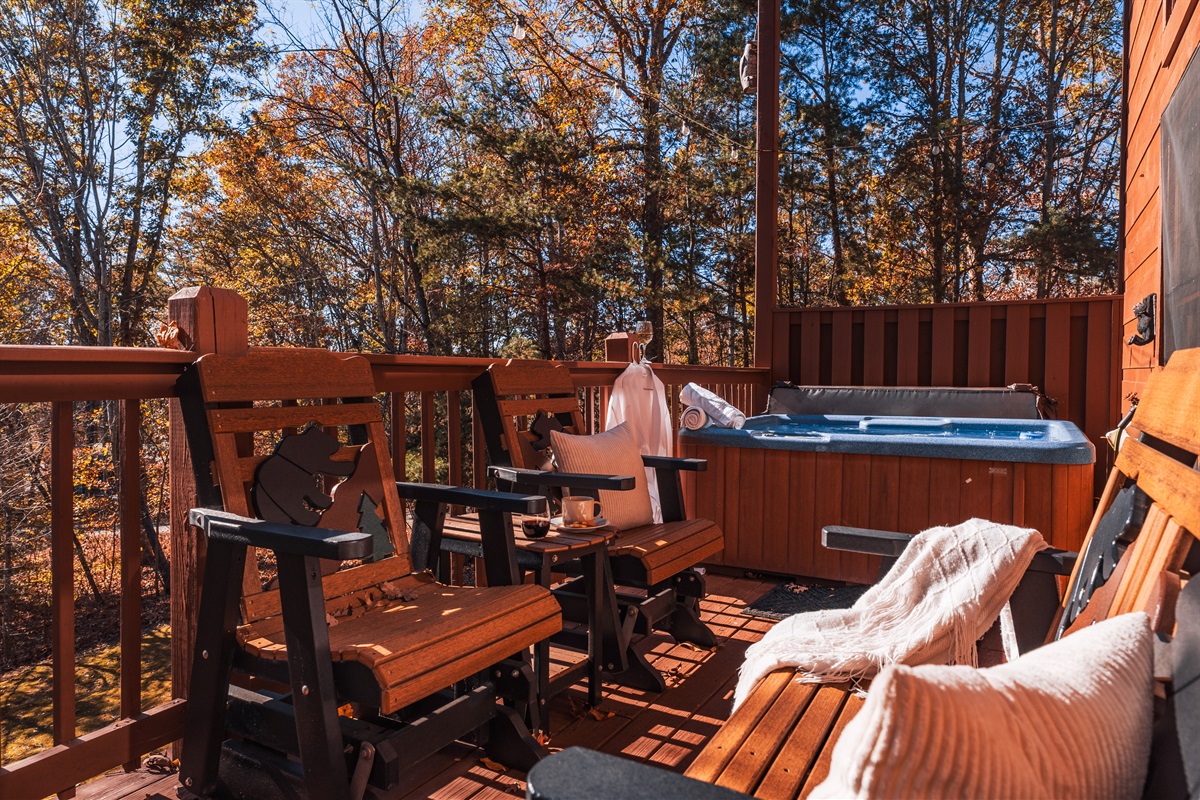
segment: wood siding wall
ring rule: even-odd
[[[1071,300],[1042,300],[914,306],[789,309],[776,312],[773,378],[808,385],[1001,387],[1015,383],[1033,383],[1057,402],[1057,417],[1075,422],[1097,449],[1095,496],[1102,491],[1104,478],[1111,466],[1111,450],[1101,437],[1120,419],[1118,344],[1123,315],[1120,295]]]
[[[1162,272],[1161,239],[1162,231],[1160,118],[1200,41],[1200,14],[1196,14],[1197,0],[1131,0],[1126,56],[1127,76],[1127,136],[1123,150],[1125,183],[1123,272],[1125,283],[1122,343],[1137,330],[1133,306],[1148,294],[1157,293],[1162,298]],[[1160,365],[1159,341],[1141,347],[1122,344],[1122,394],[1140,393],[1151,371]]]

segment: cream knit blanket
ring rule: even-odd
[[[735,694],[734,708],[742,702],[760,678],[778,667],[797,667],[803,682],[830,682],[872,676],[887,664],[976,664],[975,644],[997,618],[1035,554],[1048,546],[1038,531],[971,518],[958,526],[931,528],[914,537],[887,575],[863,594],[852,608],[796,614],[778,623],[758,642],[748,648]]]

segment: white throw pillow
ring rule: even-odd
[[[1103,798],[1140,797],[1145,780],[1151,741],[1153,676],[1151,631],[1145,613],[1117,616],[1035,650],[1010,663],[986,669],[957,666],[890,666],[876,678],[858,715],[846,727],[833,752],[829,778],[814,790],[812,798],[955,797],[990,798]]]
[[[645,470],[637,441],[627,424],[623,423],[607,431],[592,435],[573,435],[557,431],[550,431],[551,444],[557,470],[569,473],[633,476],[636,482],[634,489],[626,491],[599,491],[597,498],[601,505],[601,512],[611,525],[621,531],[653,522],[651,503],[645,479]],[[585,494],[577,489],[574,494]]]

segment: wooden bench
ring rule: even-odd
[[[656,471],[664,522],[618,531],[607,540],[599,622],[589,622],[582,610],[594,607],[591,597],[571,581],[555,589],[567,620],[586,625],[589,635],[585,641],[573,641],[574,633],[564,631],[562,643],[603,655],[602,671],[606,681],[650,691],[665,691],[666,679],[632,646],[632,636],[661,628],[678,640],[712,648],[717,640],[698,617],[698,600],[704,596],[704,576],[693,568],[723,549],[723,534],[711,520],[687,519],[679,471],[705,469],[703,461],[645,456],[642,462]],[[585,431],[576,390],[568,368],[547,363],[511,363],[494,365],[473,382],[474,398],[487,448],[490,471],[501,488],[522,493],[534,492],[553,497],[565,488],[577,491],[628,490],[643,476],[578,475],[543,470],[545,438],[530,429],[543,419],[569,434]],[[444,529],[441,547],[446,551],[477,556],[480,542],[470,520],[451,520]],[[532,570],[542,563],[539,545],[518,539],[518,564]],[[565,552],[557,563],[563,571],[573,570]]]
[[[1174,353],[1170,365],[1152,377],[1132,421],[1137,437],[1125,441],[1089,529],[1082,557],[1075,562],[1067,597],[1077,594],[1077,586],[1091,596],[1085,609],[1062,626],[1067,634],[1100,619],[1137,610],[1147,611],[1158,634],[1168,636],[1176,631],[1174,609],[1181,587],[1200,565],[1200,474],[1196,467],[1200,449],[1200,353],[1199,349]],[[863,705],[847,684],[816,685],[797,683],[793,669],[775,671],[761,681],[684,772],[698,783],[655,784],[661,792],[695,798],[752,796],[765,799],[804,797],[827,777],[832,750],[842,730]],[[604,755],[571,753],[542,762],[530,776],[530,797],[565,800],[586,796],[574,792],[565,776],[587,768],[598,770],[604,785],[588,787],[600,795],[625,783],[648,785],[658,779],[607,761]],[[1190,704],[1182,715],[1191,720],[1200,716],[1199,686],[1191,674],[1184,701]],[[1130,497],[1143,492],[1148,499],[1131,544]],[[1179,741],[1192,777],[1200,770],[1200,741],[1188,748]],[[1083,567],[1104,560],[1088,557],[1103,554],[1114,564],[1110,573]],[[1055,618],[1046,636],[1051,640],[1061,634]],[[1197,630],[1188,630],[1194,659]],[[635,793],[620,791],[606,796],[639,797]],[[1190,792],[1200,791],[1200,782]]]
[[[180,395],[202,508],[192,509],[189,520],[204,532],[207,549],[180,777],[187,791],[205,795],[218,791],[243,797],[361,798],[365,791],[386,792],[412,763],[461,736],[477,733],[493,758],[525,770],[545,753],[524,724],[538,706],[528,650],[562,628],[559,605],[544,587],[521,584],[516,573],[511,514],[545,510],[544,498],[395,482],[369,362],[324,351],[256,349],[239,358],[208,354],[181,378]],[[449,503],[479,507],[488,587],[449,587],[412,568],[401,496],[414,504],[414,525],[437,532]],[[239,686],[230,687],[231,671],[240,674]],[[263,565],[276,576],[264,585]]]

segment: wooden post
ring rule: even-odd
[[[142,670],[141,647],[141,535],[141,444],[140,440],[141,408],[139,399],[120,400],[120,545],[121,561],[120,636],[120,713],[123,718],[132,718],[141,712],[141,684]],[[123,764],[125,771],[130,772],[140,767],[140,757]]]
[[[780,0],[758,0],[757,130],[756,184],[755,199],[755,270],[754,367],[768,369],[772,367],[774,314],[777,304],[778,258],[778,173],[780,34]]]
[[[172,697],[186,697],[189,684],[193,644],[195,637],[205,550],[204,539],[186,523],[188,511],[197,503],[193,471],[178,400],[171,399],[169,416],[171,503],[170,523],[171,561]],[[234,291],[210,287],[189,287],[178,292],[169,299],[169,316],[179,327],[181,344],[198,355],[216,352],[237,355],[248,351],[247,301]]]
[[[629,363],[641,359],[638,350],[639,339],[635,334],[624,332],[617,332],[607,336],[605,342],[605,360],[611,362],[618,362]]]
[[[52,404],[51,445],[51,495],[52,505],[51,522],[52,622],[51,626],[52,654],[53,738],[55,745],[63,745],[75,739],[77,734],[74,575],[74,460],[74,433],[73,402],[59,401]],[[59,793],[60,798],[74,797],[74,787]]]

